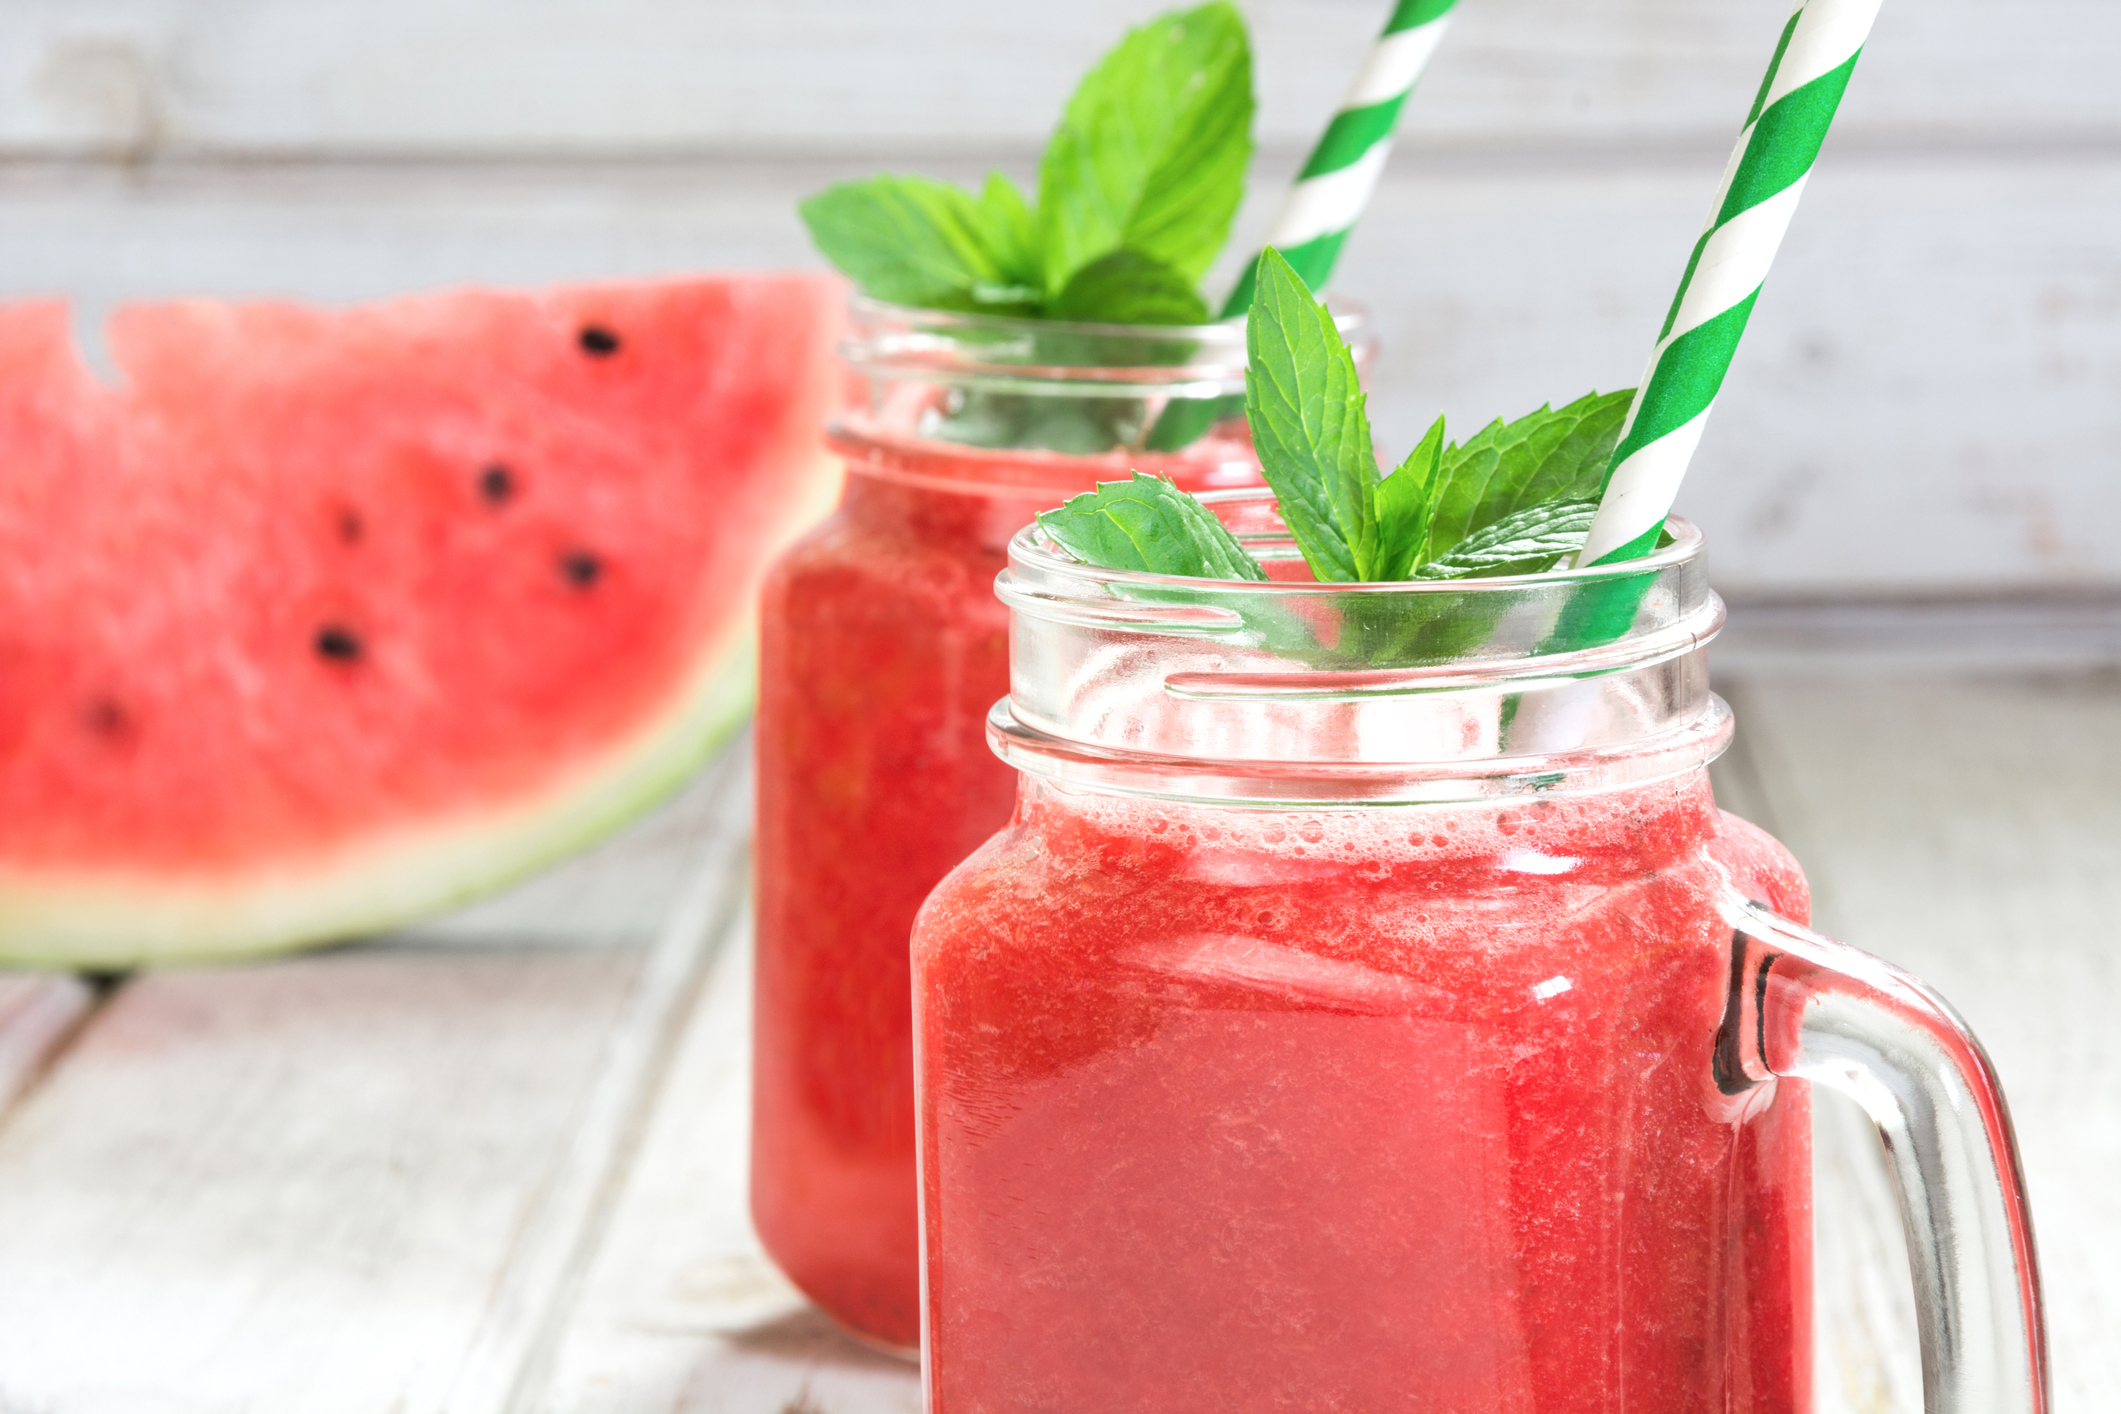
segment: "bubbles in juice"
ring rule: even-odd
[[[1708,1069],[1730,964],[1713,899],[1727,882],[1801,915],[1802,881],[1773,842],[1718,812],[1701,775],[1578,799],[1306,812],[1177,805],[1028,787],[1013,824],[932,896],[916,929],[931,1382],[934,1410],[1797,1410],[1808,1396],[1808,1116],[1796,1086],[1734,1108]]]

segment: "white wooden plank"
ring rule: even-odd
[[[637,968],[636,954],[414,955],[349,951],[273,966],[152,976],[122,990],[66,1059],[0,1131],[0,1408],[70,1414],[300,1409],[328,1414],[440,1408],[517,1231],[552,1167]]]
[[[1793,669],[1813,675],[1836,671],[1875,676],[1880,670],[1925,673],[2052,672],[2121,667],[2121,591],[2068,588],[2037,596],[1835,599],[1820,597],[1742,597],[1729,603],[1728,621],[1711,652],[1718,672],[1744,679]]]
[[[1983,590],[2121,582],[2121,544],[2099,530],[2121,518],[2121,251],[2104,237],[2121,194],[2121,156],[2032,161],[1987,157],[1908,162],[1858,152],[1828,153],[1761,302],[1680,504],[1709,529],[1718,580],[1735,593]],[[734,265],[815,263],[792,209],[800,195],[873,164],[847,159],[816,162],[384,168],[153,168],[134,175],[0,166],[0,295],[72,290],[91,313],[117,299],[164,292],[290,292],[336,300],[469,279],[508,283]],[[1643,166],[1414,160],[1395,166],[1349,248],[1340,284],[1376,310],[1384,343],[1371,406],[1388,447],[1408,447],[1439,408],[1460,428],[1588,389],[1631,384],[1666,305],[1722,157],[1714,151]],[[1273,183],[1245,216],[1248,233],[1263,226]],[[975,164],[935,164],[939,175],[972,178]]]
[[[838,177],[874,167],[853,163],[584,163],[573,165],[390,164],[221,166],[176,164],[135,171],[0,163],[0,210],[5,210],[6,294],[68,293],[89,308],[154,293],[281,293],[331,301],[377,297],[407,289],[475,280],[501,284],[641,275],[704,268],[819,264],[794,214],[795,201]]]
[[[494,905],[483,924],[267,965],[149,976],[127,984],[0,1132],[0,1408],[67,1414],[299,1409],[324,1414],[500,1409],[548,1344],[639,1131],[640,1120],[724,919],[740,896],[748,831],[748,752],[739,749],[708,774],[711,808],[678,809],[692,846],[686,869],[587,859],[576,880],[629,876],[663,895],[664,929],[653,947],[614,945],[609,908],[593,909],[579,949],[547,933],[525,950],[492,945],[511,905]]]
[[[1830,151],[1819,167],[1760,300],[1678,504],[1708,529],[1716,578],[1735,592],[1999,589],[2121,581],[2121,555],[2099,528],[2121,518],[2121,251],[2103,237],[2121,200],[2121,162],[1954,161],[1912,166]],[[1414,163],[1387,183],[1349,247],[1340,286],[1374,299],[1385,344],[1373,406],[1387,442],[1407,448],[1439,404],[1459,426],[1636,381],[1715,181],[1714,160],[1659,170],[1594,168],[1563,176],[1423,169]]]
[[[2121,1296],[2111,1277],[2121,1266],[2121,1192],[2111,1180],[2121,1149],[2121,1048],[2111,1019],[2121,1007],[2121,964],[2113,946],[2113,918],[2121,913],[2121,876],[2112,865],[2121,832],[2121,755],[2111,749],[2121,722],[2121,687],[2110,672],[1985,678],[1890,675],[1811,676],[1794,671],[1742,679],[1733,699],[1775,825],[1813,880],[1819,926],[1912,969],[1959,1006],[1994,1057],[2008,1090],[2027,1173],[2043,1262],[2060,1414],[2107,1409],[2121,1373]]]
[[[789,0],[770,6],[666,0],[304,0],[13,0],[0,46],[0,144],[31,150],[427,151],[736,148],[783,150],[1027,149],[1044,137],[1076,77],[1123,28],[1164,7],[1144,0],[996,6],[973,0]],[[1620,7],[1565,0],[1497,0],[1463,9],[1418,102],[1416,140],[1617,142],[1704,136],[1727,142],[1755,90],[1787,8],[1641,0]],[[2107,59],[2121,39],[2121,17],[2099,0],[1938,0],[1884,11],[1843,121],[1874,133],[2112,132],[2119,114]],[[1331,110],[1385,6],[1353,0],[1252,0],[1265,140],[1286,147],[1305,144]]]
[[[549,1360],[602,1238],[610,1207],[625,1187],[650,1111],[718,944],[741,926],[740,907],[748,880],[751,803],[750,752],[743,749],[709,774],[714,809],[689,854],[690,877],[670,908],[597,1069],[595,1081],[537,1206],[527,1217],[446,1402],[447,1414],[512,1414],[542,1385]]]
[[[95,1004],[95,991],[86,981],[69,975],[0,974],[0,1115],[37,1080],[46,1065],[73,1035]]]
[[[643,1409],[776,1414],[792,1406],[828,1414],[910,1413],[919,1407],[914,1375],[837,1334],[787,1287],[761,1253],[744,1214],[749,969],[747,955],[733,950],[722,961],[661,1098],[658,1113],[553,1365],[551,1383],[525,1410],[597,1414]],[[1820,1135],[1822,1409],[1830,1414],[1911,1414],[1920,1406],[1909,1303],[1888,1181],[1874,1157],[1875,1137],[1852,1106],[1822,1102]],[[1732,807],[1766,817],[1789,790],[1719,766],[1719,792]],[[2098,1317],[2076,1313],[2060,1324],[2082,1346]],[[1816,740],[1818,722],[1783,723],[1803,742]]]
[[[873,1352],[837,1331],[797,1295],[766,1259],[749,1224],[747,1200],[751,967],[748,942],[724,952],[671,1072],[651,1127],[545,1385],[519,1407],[526,1414],[627,1414],[648,1409],[681,1414],[918,1414],[921,1404],[917,1372],[907,1363]]]

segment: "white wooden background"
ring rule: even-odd
[[[1073,78],[1147,0],[145,0],[6,0],[0,7],[0,292],[69,291],[92,317],[115,298],[189,290],[352,297],[463,280],[516,281],[814,260],[790,208],[808,190],[888,164],[970,179],[992,162],[1024,175]],[[1757,315],[1682,505],[1710,530],[1724,587],[1748,595],[2121,592],[2121,208],[2121,9],[2104,0],[1889,0]],[[1342,286],[1375,306],[1387,341],[1375,398],[1388,443],[1405,446],[1440,406],[1463,423],[1634,380],[1786,11],[1780,0],[1469,0],[1408,115],[1406,140],[1346,262]],[[1254,0],[1266,159],[1244,227],[1255,232],[1386,6],[1384,0]]]

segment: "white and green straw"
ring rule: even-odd
[[[1803,0],[1787,24],[1725,173],[1706,229],[1694,249],[1606,474],[1601,500],[1577,563],[1585,565],[1634,558],[1652,548],[1701,436],[1728,367],[1878,10],[1881,0]]]
[[[1279,251],[1314,291],[1321,289],[1332,271],[1344,241],[1365,210],[1387,162],[1399,113],[1444,35],[1455,0],[1399,0],[1331,122],[1312,151],[1263,242]],[[1223,306],[1222,318],[1246,313],[1253,298],[1257,261],[1256,254]]]
[[[1366,208],[1388,159],[1399,113],[1443,37],[1455,0],[1395,0],[1394,8],[1342,102],[1298,175],[1262,245],[1277,248],[1314,292],[1321,290],[1330,276],[1342,246]],[[1242,394],[1213,399],[1171,401],[1155,422],[1144,444],[1147,450],[1168,451],[1187,446],[1215,421],[1243,410]],[[1245,315],[1254,297],[1259,253],[1255,253],[1221,308],[1220,319]]]

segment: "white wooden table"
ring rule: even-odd
[[[487,906],[371,943],[256,966],[144,976],[98,991],[70,979],[0,978],[0,1083],[14,1098],[0,1120],[0,1414],[913,1414],[920,1406],[916,1373],[838,1336],[765,1264],[745,1219],[747,750],[742,742],[681,798],[616,841]],[[2010,678],[1783,653],[1772,633],[1734,640],[1725,687],[1741,712],[1741,746],[1719,765],[1719,792],[1787,840],[1812,872],[1821,925],[1923,972],[1962,1007],[1989,1045],[2009,1085],[2034,1194],[2054,1335],[2059,1414],[2121,1408],[2121,1042],[2121,965],[2109,945],[2121,907],[2121,679],[2075,668]],[[1868,1413],[1919,1408],[1886,1191],[1832,1107],[1821,1150],[1822,1323],[1831,1333],[1820,1408]]]

